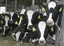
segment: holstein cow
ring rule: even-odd
[[[51,35],[50,36],[54,37],[53,36],[56,32],[57,27],[60,31],[61,18],[62,16],[63,6],[62,5],[58,5],[56,2],[52,1],[48,4],[46,11],[47,16],[48,18],[46,22],[47,23],[48,31],[50,32],[47,32]]]
[[[24,15],[24,12],[27,10],[23,9],[22,9],[19,15],[17,16],[19,19],[18,27],[17,27],[13,30],[12,37],[17,41],[20,39],[22,39],[24,35],[24,33],[27,29],[27,25],[28,21],[26,20],[28,20],[26,15]]]
[[[4,28],[3,28],[5,24],[5,20],[2,14],[0,14],[0,33],[4,31]]]
[[[11,31],[13,32],[14,29],[18,26],[19,22],[18,14],[17,14],[14,12],[10,12],[10,17],[9,26]]]
[[[19,22],[18,27],[16,27],[13,31],[12,35],[15,40],[18,41],[20,38],[20,41],[23,37],[25,32],[27,32],[27,21],[28,23],[27,19],[28,20],[25,15],[21,14],[19,16],[20,21]]]
[[[9,30],[9,25],[10,15],[6,13],[1,14],[3,15],[5,22],[5,24],[3,28],[4,28],[3,35],[4,36],[8,34]]]

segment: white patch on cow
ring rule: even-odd
[[[53,1],[51,1],[48,5],[49,11],[51,7],[52,8],[54,9],[56,7],[56,3]]]
[[[11,19],[9,20],[12,21],[12,17],[14,14],[14,12],[10,12]]]
[[[19,39],[19,35],[20,37],[21,32],[17,32],[16,35],[16,41],[20,40]]]
[[[51,14],[50,12],[49,17],[47,21],[47,24],[50,26],[54,25],[54,22],[52,18],[52,12]]]
[[[24,37],[22,39],[26,37],[27,34],[30,34],[27,32],[25,32]]]
[[[56,35],[52,35],[54,36],[50,38],[54,39],[52,40],[56,40]]]
[[[13,40],[17,39],[14,37],[15,33],[12,33],[12,37],[15,39]]]
[[[34,11],[33,10],[29,10],[28,12],[27,10],[28,22],[28,26],[32,25],[31,21]]]
[[[5,35],[5,27],[4,25],[4,30],[3,35]]]
[[[22,20],[20,18],[18,26],[20,25]]]
[[[24,14],[26,10],[24,9],[22,9],[20,13],[20,14]]]
[[[5,26],[8,26],[9,17],[5,17]]]
[[[44,42],[42,43],[46,43],[44,36],[44,32],[46,27],[46,23],[44,21],[40,21],[42,22],[39,22],[38,26],[39,28],[40,34],[41,32],[41,36],[39,40],[39,43]]]
[[[47,16],[46,11],[43,15],[43,16]]]
[[[32,42],[33,43],[37,42],[38,41],[38,37],[37,39],[33,39]]]

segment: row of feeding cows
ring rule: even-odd
[[[46,8],[46,10],[43,14],[38,12],[36,12],[32,10],[28,10],[22,9],[20,13],[21,14],[17,14],[13,12],[8,13],[10,14],[4,13],[5,14],[0,14],[0,32],[2,32],[2,35],[5,36],[11,31],[12,35],[12,37],[15,39],[13,40],[19,41],[17,40],[22,40],[24,42],[31,42],[29,41],[36,43],[34,42],[42,43],[46,43],[46,39],[49,34],[52,38],[54,36],[58,28],[60,30],[61,19],[62,15],[63,7],[62,5],[58,5],[56,2],[52,1],[46,6],[45,10]]]

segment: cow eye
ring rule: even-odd
[[[62,6],[59,10],[60,13],[62,10]]]
[[[51,29],[52,33],[54,30],[54,28],[52,26]]]
[[[23,20],[23,18],[24,17],[20,16],[20,20]]]
[[[39,19],[42,17],[39,15],[38,18]]]
[[[15,21],[15,24],[18,25],[18,23],[19,22]]]
[[[43,6],[42,8],[42,12],[45,12],[46,10]]]
[[[3,24],[3,21],[1,19],[1,24]]]
[[[32,31],[35,32],[36,30],[35,26],[34,28],[33,26]]]

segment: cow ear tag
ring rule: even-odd
[[[19,14],[17,17],[19,18]]]
[[[34,33],[36,30],[36,28],[33,27],[32,30]]]
[[[23,20],[23,18],[24,17],[20,16],[20,20]]]
[[[1,19],[1,24],[3,24],[3,21]]]
[[[46,11],[44,7],[42,7],[42,12],[45,12]]]
[[[59,10],[60,13],[62,10],[62,6]]]
[[[1,27],[0,27],[1,30],[3,28]]]
[[[51,29],[52,33],[54,30],[54,28],[52,26]]]
[[[38,18],[39,19],[42,17],[39,15]]]
[[[18,22],[16,20],[15,24],[18,25]]]

